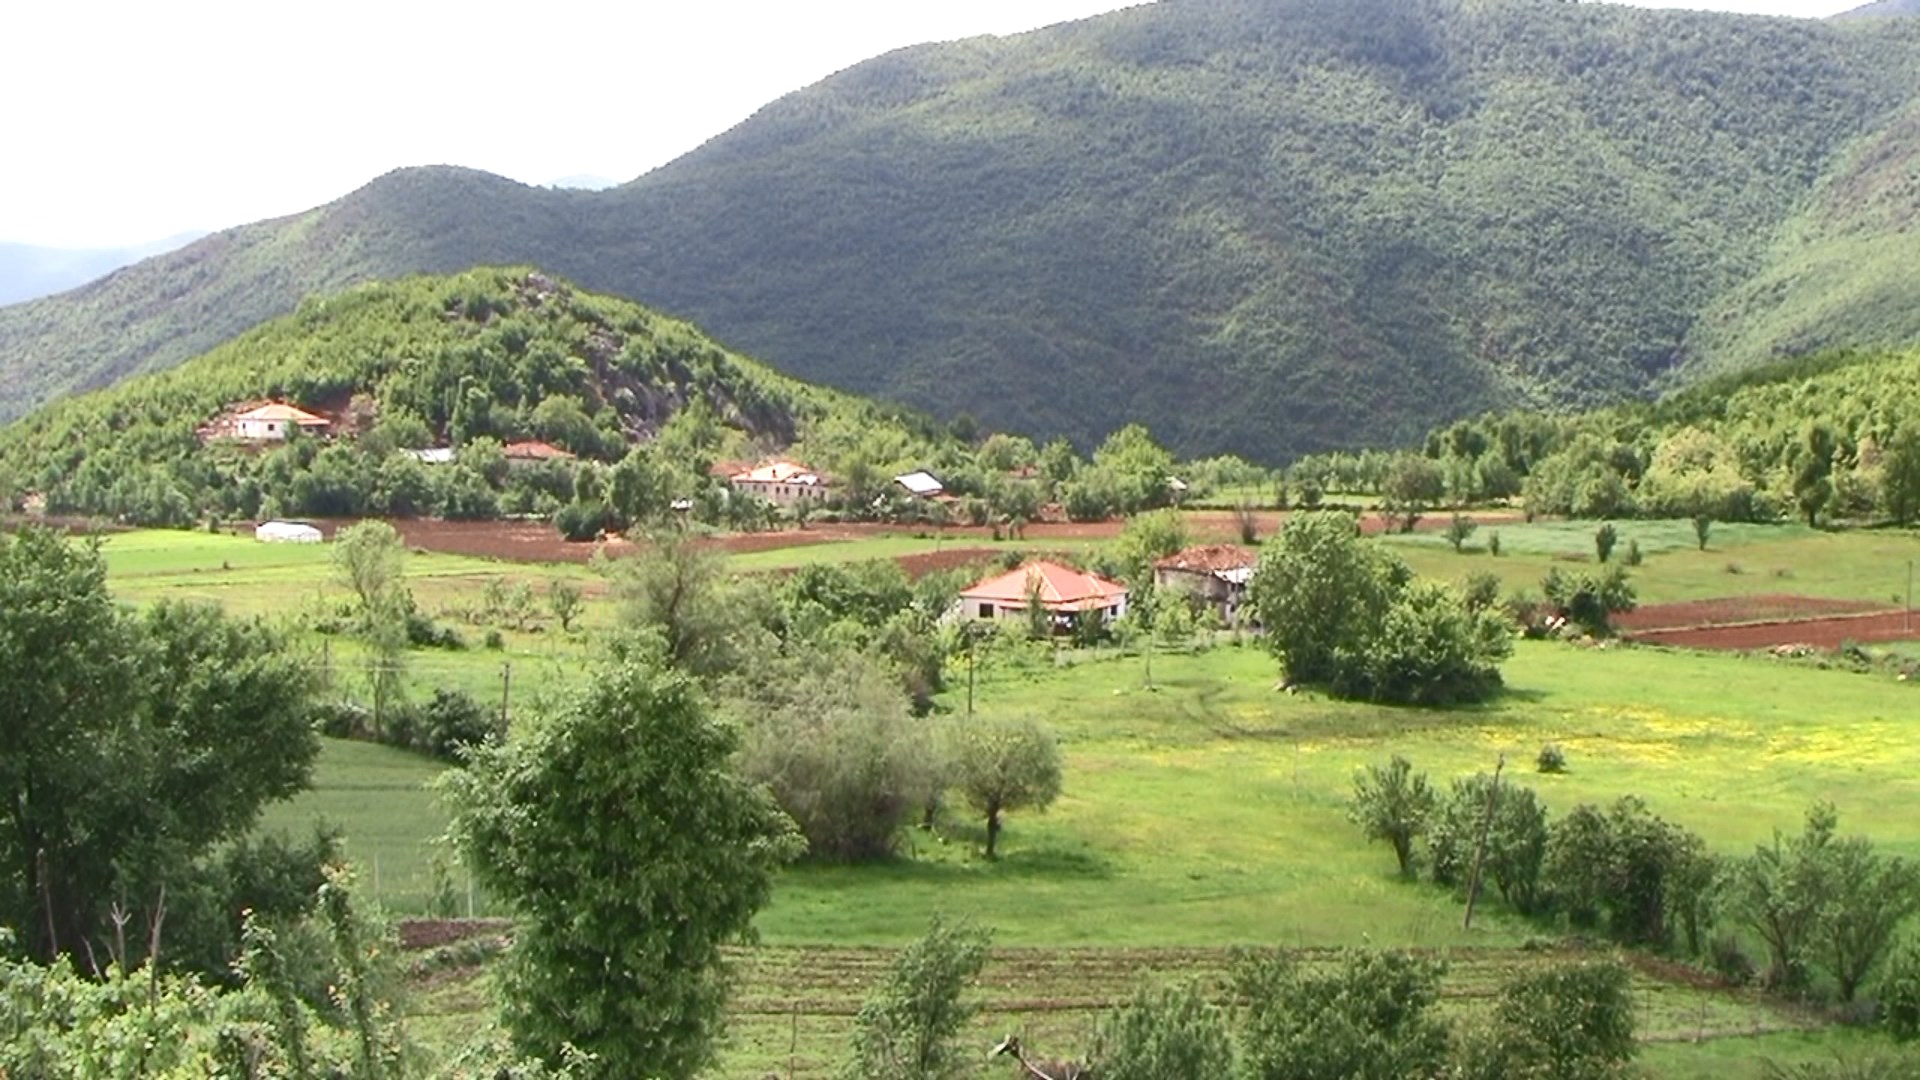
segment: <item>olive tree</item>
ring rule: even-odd
[[[1060,752],[1052,734],[1036,720],[1026,718],[1017,720],[967,720],[958,727],[953,736],[953,764],[955,782],[967,804],[985,818],[987,837],[986,854],[989,859],[996,857],[1003,813],[1028,809],[1043,810],[1059,796],[1062,785],[1062,765]]]
[[[971,925],[949,923],[936,916],[926,934],[897,955],[884,982],[864,1004],[856,1017],[851,1060],[842,1073],[850,1080],[884,1076],[933,1080],[971,1075],[976,1058],[959,1044],[959,1036],[976,1009],[961,998],[964,990],[979,974],[986,961],[990,934]]]
[[[799,851],[792,825],[764,791],[729,769],[736,736],[709,716],[693,683],[644,647],[625,648],[566,704],[511,742],[483,744],[465,769],[450,771],[441,783],[451,809],[450,836],[480,883],[517,913],[518,923],[501,996],[507,1026],[521,1051],[558,1066],[568,1046],[592,1054],[591,1076],[693,1075],[710,1061],[726,995],[720,967],[722,944],[742,938],[770,895],[773,870]]]

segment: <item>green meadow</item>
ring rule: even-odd
[[[1920,686],[1880,673],[1861,674],[1768,657],[1521,641],[1504,669],[1508,691],[1490,706],[1449,711],[1379,707],[1280,691],[1276,663],[1254,642],[1222,637],[1206,649],[1145,654],[1105,650],[984,663],[975,673],[974,712],[981,716],[1035,715],[1054,727],[1066,751],[1066,794],[1046,813],[1011,816],[999,861],[980,858],[981,827],[951,806],[935,832],[910,831],[897,859],[860,868],[801,864],[785,872],[757,927],[763,944],[736,957],[742,977],[724,1075],[830,1074],[852,1013],[891,948],[918,935],[936,911],[992,927],[998,948],[976,1034],[1016,1029],[1078,1049],[1100,1008],[1144,976],[1216,978],[1232,946],[1270,945],[1312,950],[1363,944],[1428,948],[1451,958],[1448,1008],[1470,1009],[1498,974],[1534,960],[1533,944],[1558,930],[1484,903],[1470,930],[1447,890],[1397,879],[1389,850],[1366,843],[1344,815],[1356,770],[1399,753],[1440,782],[1505,763],[1505,777],[1536,788],[1552,813],[1633,794],[1730,855],[1797,825],[1814,799],[1834,802],[1843,826],[1910,858],[1920,851]],[[1632,571],[1644,602],[1774,591],[1884,601],[1919,546],[1912,534],[1718,526],[1706,552],[1697,551],[1688,522],[1621,523],[1620,549],[1636,538],[1646,562]],[[396,914],[426,912],[435,889],[434,851],[445,818],[429,788],[439,764],[382,746],[327,740],[312,790],[271,810],[265,828],[303,830],[320,818],[342,827],[365,884]],[[328,550],[186,533],[131,533],[105,541],[114,588],[131,602],[190,595],[298,621],[338,602]],[[1637,976],[1646,1067],[1661,1077],[1753,1074],[1763,1061],[1815,1060],[1871,1041],[1745,993],[1694,988],[1647,972]],[[502,632],[502,649],[480,647],[481,628],[457,623],[468,649],[413,651],[409,679],[416,693],[451,684],[494,702],[509,664],[515,722],[588,669],[594,638],[542,624]],[[1463,554],[1424,534],[1385,540],[1424,573],[1447,577],[1492,569],[1515,589],[1591,550],[1593,522],[1501,526],[1502,556],[1486,554],[1484,527]],[[423,610],[445,617],[496,576],[540,590],[556,575],[579,579],[590,595],[588,628],[610,625],[612,609],[591,570],[414,554],[407,575]],[[451,1045],[488,1011],[484,974],[432,982],[415,1004],[428,1045]],[[338,679],[356,678],[351,641],[298,632]],[[438,884],[457,912],[496,913],[453,867]],[[952,723],[967,722],[965,668],[955,664],[938,708]],[[863,558],[915,549],[921,538],[885,537],[843,543]],[[828,543],[739,558],[743,570],[784,558],[827,556]],[[1538,774],[1533,760],[1548,741],[1566,751],[1566,773]]]

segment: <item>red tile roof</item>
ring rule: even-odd
[[[1231,544],[1217,544],[1191,547],[1155,561],[1154,568],[1160,570],[1180,570],[1198,573],[1217,573],[1227,571],[1249,569],[1257,562],[1257,553],[1250,548]]]
[[[573,459],[576,455],[542,441],[525,441],[505,444],[503,454],[507,459],[530,460],[562,460]]]
[[[1076,611],[1108,608],[1123,602],[1127,594],[1126,586],[1051,562],[1035,561],[1003,574],[981,581],[957,594],[962,601],[994,603],[1003,606],[1024,606],[1028,601],[1030,579],[1037,578],[1040,584],[1039,597],[1043,606],[1054,611]]]

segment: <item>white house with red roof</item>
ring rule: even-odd
[[[1109,621],[1125,614],[1128,592],[1125,585],[1048,561],[1033,561],[1007,572],[986,578],[959,592],[954,615],[963,619],[1025,618],[1031,597],[1053,615],[1057,625],[1071,626],[1090,614]]]
[[[285,441],[294,431],[323,432],[331,423],[325,418],[282,402],[270,402],[231,417],[229,430],[233,438],[252,441]]]
[[[787,506],[805,499],[822,500],[830,495],[833,486],[825,477],[807,466],[782,458],[736,473],[728,478],[729,485],[737,493],[754,496],[781,506]]]

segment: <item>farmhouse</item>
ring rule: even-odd
[[[524,468],[551,461],[570,461],[576,457],[571,453],[541,441],[525,441],[506,444],[501,450],[510,468]]]
[[[322,434],[331,424],[327,419],[282,402],[270,402],[230,417],[223,423],[216,423],[217,436],[241,440],[261,442],[287,440],[296,430]]]
[[[944,494],[944,484],[927,471],[919,470],[894,477],[894,483],[914,497],[926,499],[932,499]]]
[[[1070,628],[1087,616],[1110,620],[1125,614],[1128,592],[1124,585],[1048,561],[1034,561],[1008,572],[982,580],[959,592],[954,615],[962,619],[1025,618],[1030,598],[1035,597],[1052,616],[1057,628]]]
[[[1181,590],[1213,607],[1227,626],[1235,625],[1246,599],[1247,589],[1257,558],[1251,549],[1237,545],[1219,544],[1192,547],[1157,560],[1154,564],[1155,588]]]
[[[263,542],[304,543],[320,543],[323,538],[321,531],[310,524],[280,520],[272,520],[260,524],[255,531],[256,539]]]
[[[729,483],[733,490],[744,495],[752,495],[781,506],[790,505],[804,498],[825,499],[831,493],[831,484],[827,479],[806,466],[787,460],[776,460],[729,476]]]

